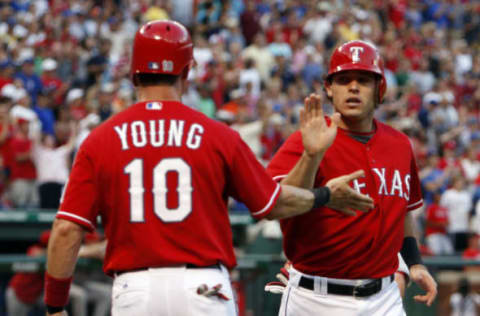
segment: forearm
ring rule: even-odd
[[[405,215],[404,230],[404,237],[412,237],[416,238],[417,237],[417,233],[415,225],[411,212],[407,212],[406,217]]]
[[[82,245],[78,254],[78,257],[89,258],[93,258],[102,260],[104,259],[106,250],[107,242],[106,240],[100,242],[88,245]]]
[[[56,219],[53,225],[52,231],[47,252],[47,271],[49,275],[56,278],[63,279],[71,277],[73,273],[77,259],[77,255],[80,248],[84,233],[84,231],[82,227],[72,222],[60,219]]]
[[[282,185],[282,189],[279,197],[275,205],[270,213],[267,217],[267,219],[281,219],[303,214],[311,210],[314,204],[315,198],[314,194],[311,191],[299,188],[294,187],[289,185]]]
[[[302,155],[294,167],[289,173],[281,182],[282,186],[284,184],[308,189],[313,188],[314,183],[317,171],[320,163],[325,153],[320,153],[315,156],[310,156],[304,151]]]

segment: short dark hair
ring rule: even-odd
[[[0,104],[7,104],[11,102],[12,101],[10,97],[9,99],[9,97],[0,95]]]
[[[173,85],[176,83],[180,76],[176,75],[163,74],[147,73],[138,73],[140,74],[135,74],[133,77],[133,81],[134,85],[139,86],[144,86],[165,85]]]

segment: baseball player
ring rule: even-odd
[[[104,262],[104,272],[114,278],[112,294],[112,316],[175,315],[235,315],[236,311],[228,271],[236,265],[227,208],[227,199],[230,195],[246,204],[255,218],[275,219],[298,215],[325,204],[327,200],[336,201],[344,206],[367,210],[373,206],[373,199],[350,189],[348,182],[361,177],[362,171],[333,179],[329,184],[332,188],[324,187],[308,190],[277,184],[266,172],[235,131],[180,103],[181,94],[186,86],[187,75],[193,63],[193,46],[189,33],[181,24],[171,21],[153,21],[142,26],[136,34],[133,45],[131,76],[137,91],[138,102],[97,127],[82,144],[77,154],[53,228],[48,250],[47,271],[45,275],[45,301],[49,315],[64,315],[72,275],[83,233],[94,229],[99,214],[108,240]],[[321,133],[335,133],[335,123]]]
[[[431,305],[436,295],[436,284],[421,260],[409,212],[423,205],[414,156],[408,138],[403,134],[373,119],[375,107],[381,102],[386,90],[386,85],[381,58],[375,46],[363,41],[351,41],[340,46],[333,52],[325,85],[326,94],[333,104],[336,115],[340,115],[336,137],[330,147],[320,145],[315,133],[306,138],[300,130],[291,135],[275,155],[266,170],[281,183],[306,188],[322,186],[332,178],[353,170],[363,169],[365,176],[352,181],[351,185],[357,191],[374,199],[374,207],[365,213],[351,208],[338,213],[336,202],[330,201],[323,207],[297,217],[281,221],[286,256],[292,263],[288,285],[283,295],[279,315],[285,316],[308,315],[405,315],[399,291],[393,276],[398,266],[397,252],[400,252],[409,269],[411,279],[426,291],[426,295],[416,295],[415,300]],[[322,114],[310,122],[321,127],[330,123]],[[322,99],[315,95],[317,114],[322,112]]]

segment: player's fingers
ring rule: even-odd
[[[355,209],[360,210],[358,211],[366,212],[370,211],[373,207],[371,203],[359,202],[357,202],[355,206]]]
[[[413,297],[416,302],[423,303],[427,303],[428,299],[427,295],[417,295]]]
[[[314,95],[315,105],[315,109],[314,113],[316,117],[323,117],[323,113],[322,100],[321,96],[317,94]]]
[[[364,176],[365,174],[364,170],[358,170],[354,172],[345,176],[344,180],[347,182],[350,182],[354,180]]]
[[[304,113],[304,117],[306,121],[308,119],[308,115],[310,108],[310,99],[308,95],[306,98],[305,96],[304,103],[304,109],[303,107]]]
[[[300,126],[304,126],[304,125],[306,121],[305,114],[305,110],[306,109],[302,108],[299,113],[299,118]]]
[[[347,188],[348,198],[359,202],[367,203],[371,204],[372,208],[374,206],[373,204],[374,202],[372,198],[366,195],[359,193],[350,187],[348,185]]]
[[[356,216],[356,212],[354,210],[347,208],[342,208],[340,209],[339,210],[339,211],[346,215],[351,216]]]

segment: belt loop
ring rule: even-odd
[[[327,296],[328,292],[328,283],[327,278],[323,277],[321,277],[319,278],[320,284],[320,289],[319,294],[323,296]]]
[[[382,286],[381,290],[382,290],[388,287],[392,282],[391,275],[388,276],[383,278],[382,281]]]
[[[313,280],[313,292],[316,294],[320,294],[321,290],[321,282],[320,277],[314,277]]]
[[[302,277],[301,274],[294,269],[293,268],[289,270],[289,282],[291,285],[292,286],[298,288],[299,286],[300,278]]]

